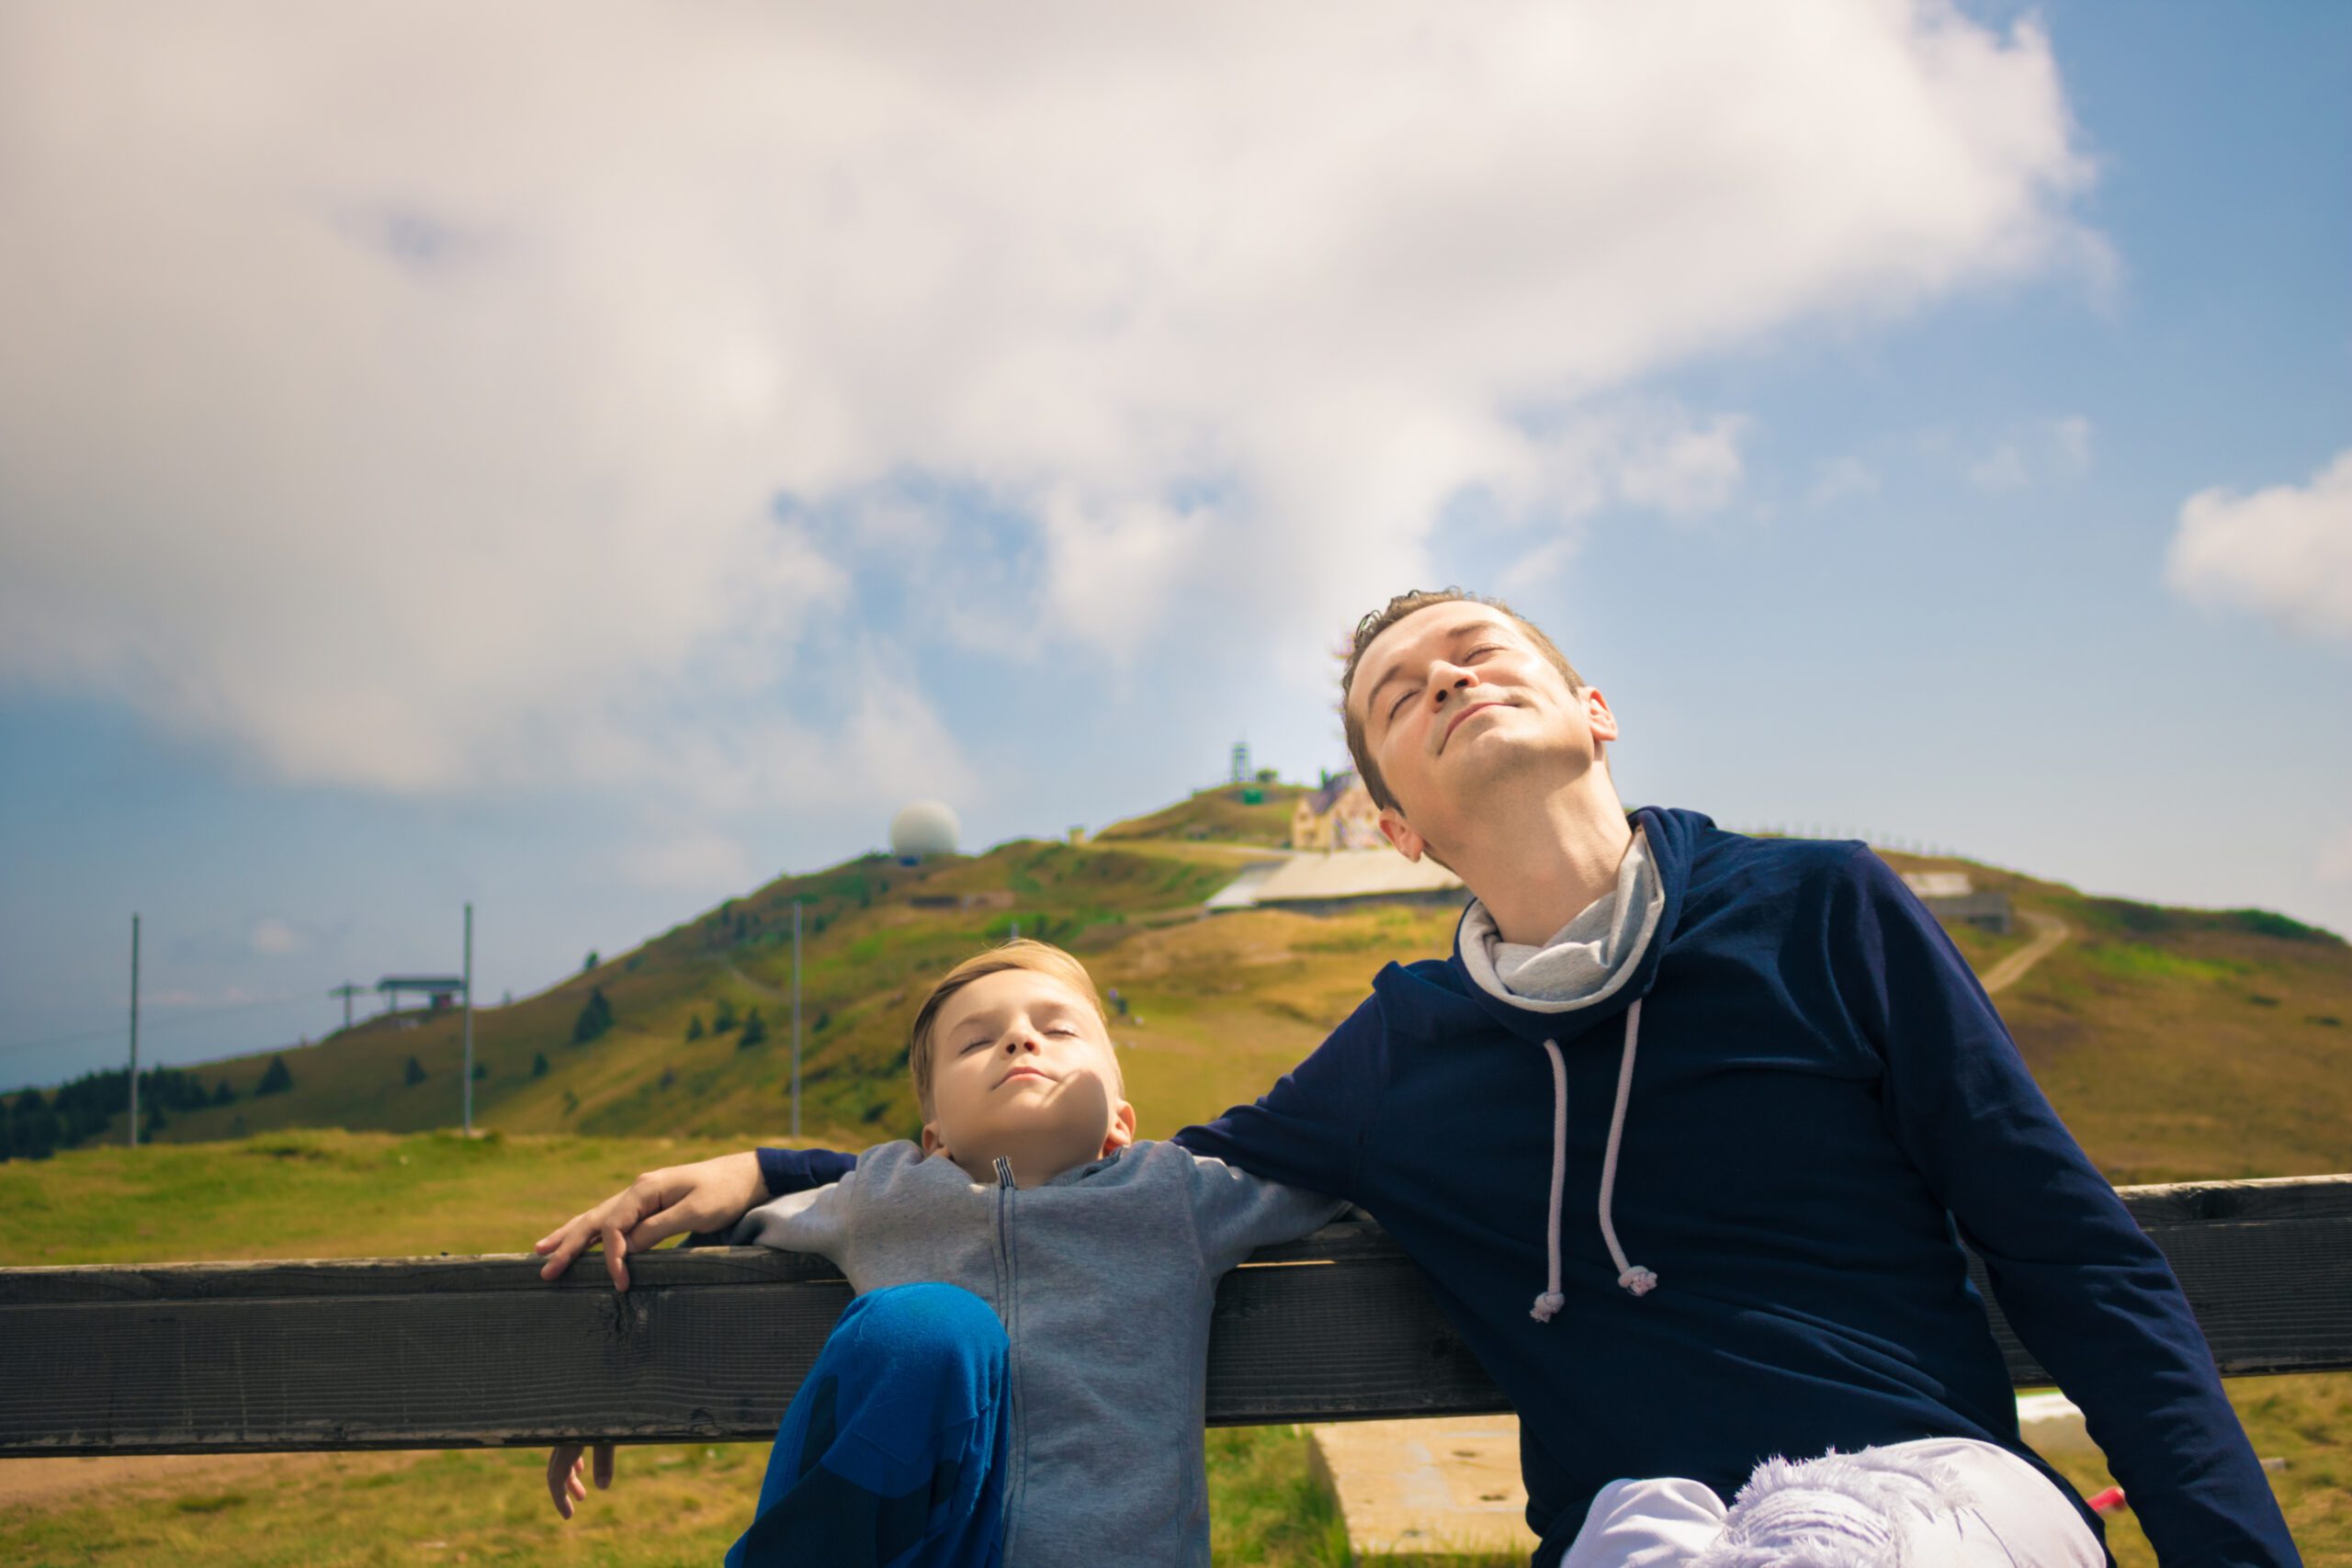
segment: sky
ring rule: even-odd
[[[1724,824],[1935,846],[2109,895],[2352,921],[2352,13],[2335,6],[1700,3],[1116,6],[84,4],[0,0],[0,1089],[122,1060],[132,913],[142,919],[141,1060],[183,1064],[316,1036],[341,1021],[332,986],[459,965],[464,905],[474,905],[477,996],[526,995],[773,877],[878,848],[904,801],[948,802],[970,848],[1134,816],[1223,777],[1234,740],[1293,780],[1342,766],[1331,651],[1390,592],[1448,582],[1502,596],[1552,635],[1620,716],[1611,768],[1627,800],[1701,808]]]

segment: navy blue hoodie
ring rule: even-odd
[[[2015,1331],[2075,1402],[2165,1563],[2290,1565],[2300,1561],[2174,1274],[2047,1104],[1981,987],[1933,918],[1866,845],[1734,836],[1694,812],[1638,811],[1665,886],[1664,914],[1632,977],[1608,999],[1566,1014],[1522,1010],[1476,987],[1459,957],[1385,967],[1359,1009],[1263,1098],[1175,1141],[1259,1175],[1362,1203],[1427,1271],[1437,1302],[1519,1411],[1537,1565],[1556,1563],[1602,1484],[1625,1476],[1689,1476],[1731,1498],[1760,1461],[1943,1436],[1999,1443],[2051,1472],[2019,1439],[2012,1389],[1958,1242],[1978,1251]],[[1638,1298],[1621,1287],[1594,1213],[1629,1007],[1644,1003],[1611,1212],[1625,1253],[1659,1280]],[[1560,1233],[1565,1303],[1548,1323],[1530,1315],[1545,1279],[1555,1097],[1544,1039],[1556,1040],[1566,1068],[1566,1196]],[[772,1190],[831,1178],[841,1162],[761,1151]]]

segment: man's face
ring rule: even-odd
[[[933,1030],[933,1113],[923,1131],[924,1147],[959,1158],[1009,1152],[1012,1148],[1068,1150],[1067,1165],[1078,1165],[1132,1140],[1135,1112],[1119,1095],[1116,1060],[1102,1020],[1090,1001],[1049,976],[1017,968],[985,976],[956,991],[941,1009]]]
[[[1348,702],[1364,734],[1366,749],[1396,804],[1382,812],[1383,830],[1413,859],[1430,842],[1448,843],[1492,788],[1533,768],[1548,779],[1567,778],[1589,770],[1618,730],[1598,690],[1577,692],[1512,616],[1476,603],[1451,602],[1419,610],[1385,630],[1361,659]]]

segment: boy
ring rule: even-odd
[[[893,1142],[867,1151],[839,1185],[777,1198],[744,1214],[729,1239],[823,1255],[839,1265],[858,1292],[782,1420],[752,1525],[727,1556],[727,1563],[1091,1565],[1105,1561],[1206,1564],[1209,1560],[1202,1439],[1208,1328],[1216,1280],[1257,1247],[1312,1232],[1341,1206],[1162,1144],[1135,1142],[1135,1118],[1091,978],[1073,956],[1046,943],[1018,940],[959,964],[934,986],[911,1027],[909,1062],[924,1119],[920,1145]],[[549,1470],[580,1495],[576,1449],[563,1449]]]

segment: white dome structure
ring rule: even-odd
[[[904,861],[913,861],[928,855],[956,853],[960,835],[960,824],[953,810],[942,802],[922,799],[906,806],[892,820],[889,830],[891,853]]]

